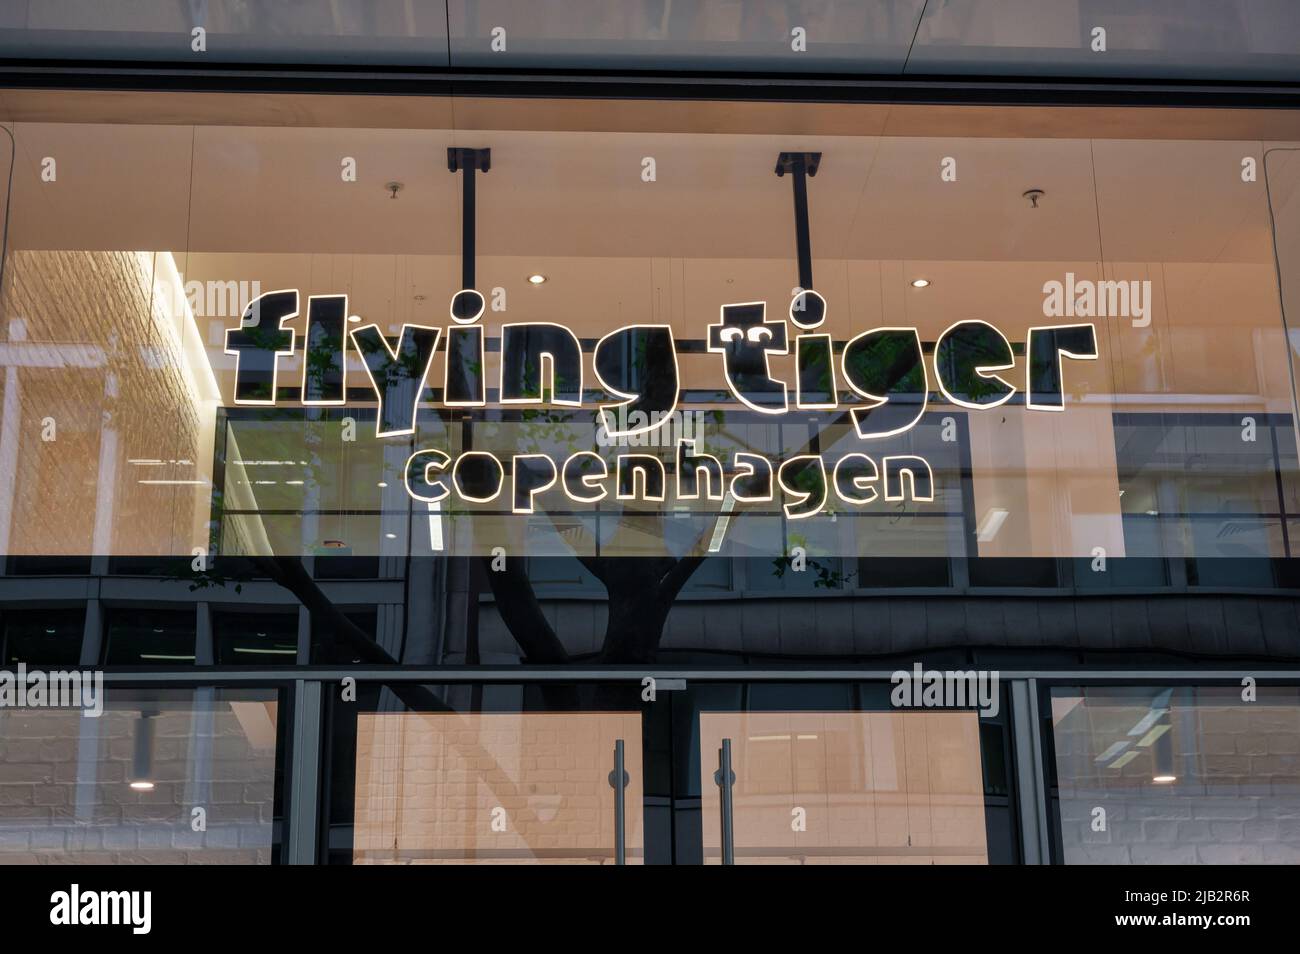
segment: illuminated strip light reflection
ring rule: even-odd
[[[1169,709],[1161,707],[1159,708],[1152,708],[1126,733],[1130,736],[1140,736],[1146,734],[1151,728]]]
[[[708,546],[708,552],[713,553],[720,552],[725,538],[730,519],[730,515],[734,509],[736,500],[733,495],[728,491],[722,505],[722,512],[716,525]]]
[[[444,543],[440,501],[427,501],[431,551],[440,552],[444,551]]]
[[[1172,725],[1166,722],[1155,726],[1141,739],[1137,743],[1137,747],[1142,748],[1147,748],[1154,744],[1161,736],[1172,729]]]
[[[187,359],[181,367],[192,395],[199,401],[205,401],[215,406],[221,402],[221,391],[205,348],[201,343],[204,337],[188,299],[174,255],[170,252],[160,252],[153,256],[148,253],[137,253],[143,263],[147,255],[151,257],[150,266],[155,272],[155,286],[161,281],[164,287],[179,289],[179,294],[173,295],[171,304],[179,304],[183,313],[183,324],[192,331],[178,335],[174,326],[161,317],[159,309],[151,309],[157,329],[171,340]]]
[[[1094,759],[1095,763],[1102,763],[1107,762],[1114,758],[1130,746],[1129,740],[1121,740],[1114,743]]]
[[[1130,762],[1137,758],[1140,753],[1135,749],[1129,751],[1109,765],[1108,768],[1115,770],[1119,769],[1126,765]]]
[[[980,525],[977,529],[976,537],[978,542],[991,542],[996,536],[1009,515],[1009,510],[994,507],[987,511]]]

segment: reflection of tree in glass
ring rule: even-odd
[[[606,624],[597,661],[612,664],[644,663],[654,661],[672,608],[680,592],[707,557],[707,546],[714,529],[708,524],[681,556],[594,555],[596,549],[585,524],[563,528],[548,510],[547,515],[584,569],[602,584],[608,596]],[[487,581],[496,600],[496,608],[530,664],[560,664],[570,662],[570,656],[551,625],[539,601],[523,560],[507,559],[504,571],[491,571],[490,558],[484,558]],[[625,508],[621,514],[611,514],[611,518],[636,522],[641,530],[654,538],[667,539],[667,515],[662,509],[630,512]],[[573,418],[569,412],[533,410],[525,413],[525,419],[550,426],[532,436],[571,437],[572,430],[562,426]],[[852,578],[811,560],[818,577],[815,586],[839,587]],[[707,416],[716,425],[715,437],[727,436],[740,447],[748,444],[724,430],[725,412],[713,409]],[[738,503],[732,515],[739,515],[746,507]],[[586,449],[570,443],[569,452]],[[537,452],[539,446],[533,443],[528,452]],[[796,453],[808,453],[807,446]]]
[[[856,573],[845,573],[829,565],[824,564],[817,560],[805,557],[807,567],[814,571],[815,577],[813,584],[816,588],[838,589],[844,587],[855,577]],[[788,554],[772,560],[773,574],[779,579],[784,577],[787,570],[792,570],[794,565],[794,557]],[[790,547],[802,547],[806,552],[808,548],[807,538],[796,534],[790,534],[789,539]]]
[[[329,335],[318,337],[318,344],[307,350],[305,357],[307,377],[316,389],[324,390],[327,374],[336,369],[342,346],[341,338]]]
[[[607,619],[596,661],[611,664],[634,664],[655,661],[670,612],[683,588],[706,559],[714,524],[710,521],[680,556],[601,555],[585,522],[567,523],[563,516],[539,509],[582,565],[606,590]],[[496,609],[528,664],[559,665],[573,661],[544,611],[522,554],[510,555],[502,569],[493,570],[491,555],[479,556],[483,577],[494,595]],[[358,662],[393,664],[398,662],[332,603],[297,557],[247,557],[256,570],[292,592],[324,626],[328,643]],[[590,411],[534,407],[519,410],[527,432],[515,445],[518,454],[539,453],[565,448],[566,454],[554,454],[562,465],[565,455],[594,448],[578,444],[574,423],[589,424],[579,416]],[[668,540],[670,514],[660,509],[642,510],[625,507],[605,513],[655,539]],[[726,430],[726,412],[714,409],[706,414],[713,427],[713,440],[751,449],[747,441]],[[808,562],[817,575],[816,587],[839,587],[852,578],[814,561]],[[231,582],[215,573],[197,574],[187,571],[185,575],[196,586],[221,585]],[[484,423],[480,427],[488,445],[497,425]],[[773,573],[780,577],[789,566],[788,558],[779,559]],[[732,517],[740,516],[748,505],[736,502]],[[447,511],[445,515],[457,519],[469,515],[466,511]],[[319,434],[307,436],[309,446],[319,440]],[[795,480],[812,481],[811,473]],[[808,445],[794,453],[808,454]],[[431,618],[429,626],[441,625]]]
[[[914,338],[910,335],[882,335],[869,342],[869,346],[861,346],[847,350],[844,358],[848,372],[854,381],[869,382],[870,387],[894,393],[919,393],[925,390],[926,380],[923,362],[917,360]]]

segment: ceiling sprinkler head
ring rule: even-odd
[[[390,199],[396,199],[398,192],[404,188],[404,184],[397,181],[391,181],[385,184],[385,188],[390,194]]]
[[[1045,194],[1044,190],[1035,188],[1026,191],[1022,194],[1024,198],[1028,199],[1032,208],[1037,209],[1039,206],[1039,201]]]

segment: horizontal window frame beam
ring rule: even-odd
[[[349,677],[360,683],[444,683],[617,682],[638,683],[646,677],[704,682],[889,682],[896,669],[821,668],[817,669],[696,669],[659,666],[616,669],[587,668],[463,667],[441,669],[407,668],[286,666],[278,669],[232,669],[213,667],[194,669],[104,670],[106,685],[283,684],[299,681],[333,683]],[[1045,670],[997,669],[1001,682],[1035,679],[1041,685],[1087,683],[1134,684],[1161,683],[1200,684],[1212,682],[1237,683],[1246,675],[1261,683],[1300,685],[1300,668],[1180,669],[1094,669],[1082,668]],[[977,664],[926,667],[946,671],[990,670]]]
[[[1208,80],[1158,80],[951,76],[908,77],[762,73],[507,69],[479,71],[450,68],[355,68],[257,65],[202,66],[137,62],[0,59],[0,85],[14,88],[213,92],[300,93],[348,93],[477,97],[741,100],[871,103],[1006,105],[1120,105],[1189,106],[1300,109],[1300,83]]]

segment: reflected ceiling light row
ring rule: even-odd
[[[533,285],[540,285],[545,283],[549,280],[548,276],[538,273],[527,275],[527,281]],[[915,278],[911,282],[912,287],[919,289],[931,286],[931,280],[924,278]],[[728,284],[733,283],[734,279],[727,279]]]

